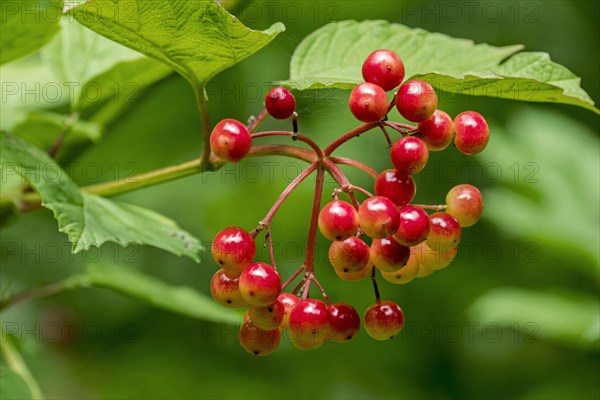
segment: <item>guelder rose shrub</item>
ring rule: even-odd
[[[344,342],[353,338],[360,329],[361,319],[355,308],[349,303],[332,303],[315,275],[314,254],[317,229],[330,241],[329,261],[336,274],[343,280],[356,281],[371,277],[376,300],[364,313],[362,319],[366,333],[376,340],[390,340],[402,330],[405,319],[403,309],[394,302],[381,299],[376,279],[378,270],[385,280],[395,284],[407,284],[417,277],[425,277],[448,266],[456,255],[463,227],[473,226],[479,219],[483,209],[481,193],[473,185],[463,184],[453,188],[446,194],[446,205],[411,204],[417,189],[412,175],[422,171],[429,159],[429,153],[444,150],[454,140],[456,147],[465,154],[477,154],[487,146],[489,129],[483,116],[473,111],[462,112],[454,120],[438,107],[438,99],[432,86],[420,79],[403,82],[405,71],[401,58],[394,51],[379,49],[370,54],[362,66],[364,82],[355,86],[349,97],[349,110],[362,124],[339,137],[323,149],[310,138],[298,132],[294,95],[284,87],[274,87],[266,96],[264,109],[248,128],[239,121],[225,119],[215,126],[210,139],[212,152],[223,161],[237,162],[247,155],[255,141],[268,137],[287,137],[306,144],[310,150],[280,145],[278,150],[309,162],[309,166],[292,181],[256,228],[248,231],[240,227],[226,227],[213,240],[213,256],[219,267],[211,282],[211,292],[215,300],[229,308],[249,307],[240,332],[240,344],[249,354],[270,355],[278,346],[283,330],[287,329],[291,340],[298,349],[316,349],[326,342]],[[276,266],[269,227],[280,206],[300,183],[315,172],[316,180],[305,261],[284,283]],[[336,158],[332,155],[343,143],[370,130],[380,130],[389,146],[388,160],[393,168],[378,172],[357,160]],[[374,178],[373,189],[353,185],[337,165],[346,164],[360,169]],[[253,132],[268,115],[278,119],[291,119],[292,131]],[[256,252],[255,238],[265,229],[272,263],[252,262]],[[331,174],[338,186],[332,193],[333,200],[321,206],[325,173]],[[392,121],[394,109],[417,126]],[[324,300],[309,297],[312,284]],[[398,90],[389,100],[386,91]],[[394,142],[389,131],[399,136]],[[339,199],[343,194],[348,201]]]

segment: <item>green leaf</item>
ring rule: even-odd
[[[34,52],[50,41],[60,28],[59,23],[63,5],[61,0],[22,0],[20,1],[2,2],[2,22],[0,26],[0,64],[4,64]]]
[[[162,63],[150,58],[144,57],[135,60],[124,62],[120,62],[108,70],[96,76],[90,81],[83,84],[81,92],[85,94],[79,97],[77,108],[84,108],[105,101],[109,101],[118,105],[122,111],[122,105],[127,105],[135,103],[139,101],[142,89],[166,77],[172,73],[172,69]]]
[[[140,299],[160,308],[194,318],[215,322],[230,323],[234,324],[242,321],[241,315],[233,310],[220,305],[210,298],[190,287],[182,286],[173,286],[135,270],[118,265],[109,265],[89,264],[86,269],[86,276],[92,286],[108,288],[122,293],[126,295]]]
[[[48,111],[44,112],[33,112],[28,114],[26,118],[13,128],[12,132],[16,135],[21,137],[41,147],[47,147],[53,143],[61,132],[65,129],[65,122],[66,116],[53,112]],[[68,138],[85,139],[97,142],[101,137],[102,127],[94,122],[77,119],[68,129]]]
[[[152,82],[166,75],[171,70],[161,64],[148,58],[141,54],[93,32],[66,16],[61,22],[62,27],[61,34],[52,40],[41,52],[41,56],[69,92],[69,96],[75,110],[82,108],[82,105],[98,102],[110,97],[118,97],[120,91],[126,96],[128,88],[119,85],[125,86],[140,73],[144,75],[144,81]],[[136,61],[136,65],[128,66],[128,62]],[[117,77],[126,79],[116,81]],[[100,75],[101,79],[97,80]]]
[[[600,175],[597,152],[600,143],[594,131],[575,120],[554,112],[522,108],[519,112],[511,116],[505,129],[493,126],[491,130],[492,134],[488,148],[478,156],[490,170],[499,171],[492,187],[484,188],[483,195],[485,205],[484,218],[489,219],[507,234],[514,237],[548,244],[548,248],[561,252],[574,250],[584,256],[564,267],[579,269],[597,280],[600,269],[600,256],[597,249],[600,238],[600,213],[597,196],[600,191]],[[568,135],[568,151],[565,150],[565,139]]]
[[[579,293],[534,291],[514,288],[498,288],[490,291],[479,297],[469,309],[468,313],[471,318],[483,325],[490,323],[499,324],[505,327],[515,327],[532,336],[525,340],[543,339],[555,341],[586,349],[597,349],[600,342],[600,318],[598,311],[600,304],[597,298],[583,295]]]
[[[93,246],[99,247],[106,242],[114,242],[124,246],[135,243],[152,245],[178,255],[184,255],[198,261],[198,253],[202,248],[198,240],[187,232],[179,228],[175,222],[155,212],[129,204],[113,201],[80,191],[63,170],[40,149],[17,137],[3,131],[0,143],[2,168],[17,174],[26,180],[42,196],[42,205],[52,210],[59,226],[59,230],[67,234],[75,253]]]
[[[211,1],[132,0],[115,2],[111,0],[92,0],[74,8],[70,11],[77,21],[103,36],[163,62],[168,65],[197,87],[211,79],[215,75],[256,52],[269,43],[279,33],[284,30],[284,26],[278,22],[263,32],[249,29],[215,2]]]
[[[8,368],[3,361],[0,364],[0,398],[6,400],[11,400],[16,399],[20,400],[27,399],[31,399],[32,395],[27,384],[23,378],[19,375]]]
[[[15,126],[26,118],[28,113],[61,107],[68,103],[68,91],[61,87],[56,76],[46,66],[41,60],[38,53],[28,57],[0,66],[0,80],[3,92],[3,97],[0,103],[0,129],[12,131]]]
[[[407,77],[426,80],[439,90],[451,93],[509,99],[521,101],[562,103],[575,105],[600,113],[589,96],[580,86],[580,79],[566,68],[551,61],[546,53],[515,53],[522,49],[521,45],[496,47],[485,44],[475,44],[469,40],[452,38],[442,34],[429,32],[383,21],[342,21],[328,24],[306,37],[296,49],[290,62],[290,79],[280,83],[299,90],[331,88],[350,89],[362,81],[361,68],[364,59],[373,51],[380,48],[388,48],[398,53],[404,61]]]

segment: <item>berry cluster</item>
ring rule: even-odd
[[[430,152],[444,150],[453,141],[458,150],[468,155],[480,153],[489,141],[489,129],[484,118],[474,111],[463,112],[453,119],[444,111],[437,109],[438,101],[435,91],[427,82],[416,80],[404,81],[404,64],[397,54],[389,50],[377,50],[368,56],[362,67],[363,82],[352,90],[349,101],[350,112],[363,124],[339,137],[323,149],[308,137],[298,132],[298,120],[293,93],[282,87],[273,88],[266,96],[264,110],[247,124],[227,118],[215,125],[210,141],[213,154],[221,161],[237,162],[247,156],[274,154],[293,157],[308,162],[309,166],[292,181],[256,228],[249,232],[239,227],[227,227],[214,238],[211,254],[220,267],[211,280],[211,292],[216,301],[228,307],[248,307],[239,338],[243,348],[254,355],[268,355],[278,347],[283,330],[287,331],[292,342],[300,349],[315,349],[326,341],[343,342],[351,339],[360,329],[361,319],[353,306],[346,303],[332,303],[314,273],[314,253],[317,228],[330,241],[329,260],[336,274],[343,280],[356,281],[371,276],[376,300],[364,313],[362,320],[367,333],[376,340],[386,340],[399,333],[404,325],[404,312],[395,302],[380,299],[375,270],[388,282],[405,285],[416,277],[427,276],[448,266],[456,256],[463,228],[475,224],[481,216],[483,206],[481,192],[469,183],[456,186],[447,193],[444,205],[411,204],[417,191],[413,175],[425,168]],[[276,265],[271,239],[270,223],[281,205],[296,187],[312,173],[317,174],[305,261],[283,284]],[[357,160],[332,156],[333,152],[346,141],[378,127],[387,141],[393,168],[379,173]],[[351,184],[338,165],[348,165],[364,171],[374,178],[374,195],[363,188]],[[268,115],[278,119],[291,119],[293,130],[252,133]],[[269,136],[286,136],[308,145],[310,149],[287,145],[252,145],[253,140]],[[255,237],[265,229],[271,265],[255,261],[256,250]],[[332,193],[333,200],[321,207],[324,173],[329,173],[339,185]],[[388,121],[389,113],[395,107],[406,120],[418,125]],[[311,283],[317,287],[324,301],[309,297]],[[400,133],[400,138],[393,143],[386,127]],[[283,291],[300,276],[300,281],[290,293]],[[398,88],[390,102],[385,92]],[[361,202],[357,201],[356,192],[367,197]],[[337,198],[343,193],[348,197],[349,202]]]

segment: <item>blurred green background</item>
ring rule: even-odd
[[[575,107],[519,103],[491,99],[441,96],[440,107],[452,115],[471,108],[484,114],[492,127],[491,142],[481,157],[466,157],[454,149],[432,154],[428,167],[417,178],[417,203],[441,204],[448,189],[459,183],[473,183],[482,189],[486,206],[481,223],[464,231],[458,259],[447,269],[402,286],[379,282],[383,297],[399,302],[408,319],[404,332],[390,342],[374,342],[362,331],[349,344],[328,344],[315,351],[298,351],[285,339],[276,353],[266,358],[249,357],[237,344],[235,327],[189,319],[103,289],[79,290],[17,305],[1,314],[3,328],[14,333],[28,365],[48,398],[447,398],[588,399],[600,397],[599,202],[598,116]],[[529,51],[543,51],[582,78],[582,86],[597,103],[600,98],[599,3],[594,1],[418,2],[420,1],[240,1],[227,6],[251,28],[263,29],[280,20],[288,29],[262,51],[216,77],[207,88],[212,122],[228,116],[242,120],[259,111],[270,82],[287,78],[290,55],[303,37],[329,21],[348,19],[381,19],[499,46],[520,43]],[[64,161],[95,166],[86,175],[100,182],[190,159],[199,155],[198,120],[192,91],[182,77],[172,75],[140,93],[138,100],[110,123],[100,143],[62,154]],[[279,158],[249,159],[213,173],[198,175],[118,197],[119,199],[164,213],[209,246],[212,236],[230,224],[253,229],[302,164]],[[62,279],[92,263],[118,263],[122,268],[137,269],[176,285],[185,284],[205,293],[216,267],[207,252],[199,264],[150,247],[119,248],[113,245],[71,256],[66,236],[59,233],[49,210],[23,214],[16,222],[1,228],[2,242],[18,245],[20,252],[2,253],[2,290],[16,291]],[[293,272],[302,261],[312,192],[311,183],[305,182],[283,207],[271,226],[278,261],[284,275]],[[322,145],[356,125],[347,107],[347,91],[298,93],[301,130]],[[337,280],[327,262],[327,241],[318,237],[317,274],[333,300],[350,302],[361,312],[373,301],[369,281],[354,283]],[[365,135],[345,145],[340,154],[367,162],[379,171],[390,167],[381,134]],[[368,176],[348,170],[351,182],[368,188],[373,186]],[[262,128],[285,128],[287,124],[268,120]],[[74,168],[74,178],[83,184],[86,171]],[[325,194],[335,187],[329,179]]]

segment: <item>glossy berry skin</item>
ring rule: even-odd
[[[214,260],[221,268],[225,269],[230,276],[236,276],[240,274],[245,267],[251,263],[256,253],[256,246],[254,240],[248,232],[238,227],[228,227],[219,232],[212,242],[211,250]]]
[[[379,86],[386,91],[389,91],[400,85],[405,75],[405,68],[403,63],[399,56],[394,51],[383,49],[375,51],[368,56],[362,66],[362,75],[365,81]]]
[[[487,123],[481,114],[473,111],[467,111],[458,115],[454,120],[455,133],[454,144],[462,153],[469,155],[478,154],[486,148],[489,140],[489,128]]]
[[[339,200],[334,200],[325,205],[320,211],[318,219],[318,225],[321,232],[327,239],[334,241],[339,241],[347,239],[355,233],[358,227],[358,217],[356,209],[349,203]]]
[[[269,91],[265,99],[266,108],[270,115],[277,119],[287,119],[293,114],[296,104],[293,94],[288,90],[282,87],[275,87]]]
[[[359,120],[363,122],[378,122],[386,116],[388,107],[387,96],[384,90],[380,87],[371,83],[361,83],[354,88],[350,94],[349,105],[352,114]]]
[[[210,144],[212,152],[221,160],[229,162],[237,162],[241,160],[246,156],[250,149],[252,140],[249,132],[246,126],[237,120],[231,119],[224,119],[215,126],[210,137]]]
[[[395,303],[391,301],[378,301],[367,309],[363,318],[364,326],[367,332],[373,339],[381,341],[391,339],[401,331],[404,325],[404,314],[400,307]]]
[[[430,222],[428,214],[422,208],[411,205],[407,205],[399,209],[400,219],[400,223],[398,228],[394,235],[394,239],[399,243],[405,246],[412,247],[424,241],[428,236],[430,229]]]
[[[419,262],[417,257],[414,253],[412,248],[411,253],[409,258],[405,266],[394,272],[381,272],[382,277],[387,281],[394,284],[405,284],[410,282],[416,277],[419,270]]]
[[[239,289],[242,296],[247,303],[251,305],[262,306],[267,306],[275,302],[281,291],[281,279],[279,274],[273,267],[261,262],[256,262],[248,266],[241,274],[239,280]]]
[[[412,136],[406,136],[395,142],[391,149],[390,155],[392,163],[400,175],[411,175],[420,172],[425,166],[428,160],[429,152],[426,144],[419,138]]]
[[[376,195],[386,197],[393,201],[397,207],[401,207],[411,202],[416,194],[416,186],[413,178],[409,175],[403,175],[394,169],[390,169],[384,171],[377,176],[374,187]]]
[[[334,269],[343,272],[356,272],[362,270],[368,265],[370,256],[369,246],[363,241],[355,236],[352,236],[343,241],[334,241],[331,245],[329,251],[329,260]]]
[[[459,248],[455,246],[449,246],[441,251],[436,251],[432,249],[425,243],[421,243],[419,246],[415,247],[415,255],[418,261],[420,268],[425,271],[437,271],[446,268],[453,261],[456,256]]]
[[[294,294],[285,292],[279,295],[278,300],[283,304],[284,308],[284,316],[280,326],[283,330],[289,326],[289,315],[291,311],[301,300]]]
[[[447,212],[455,217],[459,222],[462,227],[469,227],[475,224],[480,219],[483,209],[482,194],[476,187],[468,184],[462,184],[454,187],[447,193],[446,198]]]
[[[320,347],[324,342],[329,333],[330,327],[330,316],[328,308],[324,302],[314,299],[306,299],[300,301],[292,310],[290,314],[289,321],[290,338],[296,347],[305,350],[310,350]]]
[[[362,280],[371,274],[373,267],[373,263],[369,262],[366,267],[361,270],[354,272],[345,272],[335,269],[334,270],[337,276],[341,279],[347,281],[358,281]]]
[[[211,296],[219,303],[225,306],[233,308],[243,307],[247,304],[241,295],[238,285],[239,279],[238,277],[233,278],[229,277],[224,269],[219,269],[212,277],[210,285]]]
[[[384,272],[393,272],[397,271],[406,265],[410,255],[410,251],[409,247],[404,246],[398,243],[397,241],[390,237],[391,238],[378,239],[374,239],[371,245],[371,261],[375,267]]]
[[[458,245],[461,238],[461,227],[457,219],[447,212],[437,212],[429,215],[430,223],[430,232],[426,242],[429,247],[430,248],[436,251],[446,251],[449,249]]]
[[[240,344],[244,350],[253,355],[265,356],[274,352],[278,347],[280,340],[280,333],[279,329],[269,330],[265,330],[259,329],[252,321],[247,321],[241,326],[239,338]]]
[[[358,213],[359,226],[366,235],[372,238],[385,238],[390,236],[395,233],[399,225],[399,214],[394,203],[388,198],[381,196],[374,196],[362,202],[359,208]]]
[[[279,328],[284,319],[285,311],[284,305],[278,297],[272,304],[265,306],[261,306],[249,305],[248,312],[249,319],[259,328],[265,330],[271,330]]]
[[[441,151],[448,147],[454,137],[454,124],[452,119],[448,114],[441,110],[436,110],[430,117],[418,124],[418,129],[422,139],[426,144],[430,151]]]
[[[354,307],[346,303],[334,303],[329,306],[330,320],[330,331],[327,340],[334,342],[344,342],[353,338],[360,329],[360,318]]]
[[[422,122],[431,116],[437,108],[438,100],[434,88],[426,82],[418,80],[412,80],[406,82],[400,86],[396,96],[396,106],[399,112],[403,117],[412,122]]]

